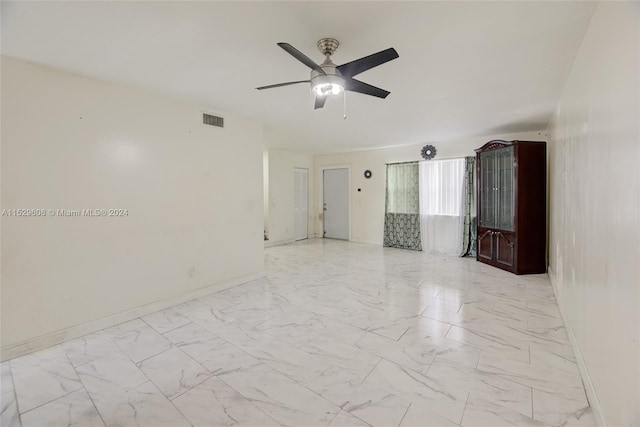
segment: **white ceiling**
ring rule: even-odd
[[[441,143],[469,136],[483,136],[545,129],[558,100],[594,8],[594,2],[517,1],[505,2],[365,2],[195,2],[181,1],[159,2],[16,2],[2,1],[2,54],[190,101],[208,110],[236,113],[264,122],[268,146],[312,153],[322,153],[433,142]],[[393,46],[399,52],[400,58],[359,75],[358,79],[392,92],[386,100],[353,93],[347,95],[348,120],[343,120],[342,98],[330,99],[323,110],[313,110],[313,98],[307,85],[297,85],[257,92],[254,87],[281,82],[308,79],[310,70],[278,47],[276,42],[287,41],[319,63],[323,58],[315,44],[322,37],[336,37],[341,44],[333,59],[338,65]]]

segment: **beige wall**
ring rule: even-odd
[[[203,126],[200,109],[139,91],[5,58],[2,62],[2,209],[32,208],[55,209],[112,208],[128,209],[127,217],[2,217],[2,348],[26,340],[238,277],[263,271],[262,216],[262,130],[260,124],[225,114],[225,129]]]
[[[550,275],[571,337],[577,350],[592,405],[600,417],[600,422],[612,426],[640,425],[640,248],[640,107],[640,53],[640,2],[604,2],[599,4],[586,33],[550,127]]]
[[[310,238],[315,236],[315,224],[312,217],[313,213],[314,173],[312,156],[280,150],[269,150],[266,156],[268,160],[268,205],[265,215],[267,234],[269,238],[267,245],[272,245],[295,241],[294,194],[294,168],[308,169],[309,183],[308,234]]]
[[[322,168],[331,166],[344,165],[349,165],[351,170],[350,208],[351,224],[350,236],[353,241],[382,245],[383,239],[385,199],[386,167],[387,163],[421,160],[420,150],[425,144],[383,149],[371,150],[315,156],[316,182],[316,209],[314,217],[318,235],[322,235],[323,229],[321,211],[317,208],[322,205]],[[493,137],[479,137],[441,143],[433,142],[437,150],[437,159],[456,157],[475,156],[474,150],[492,139],[519,140],[546,140],[546,134],[542,132],[529,132],[520,134],[502,135],[497,135]],[[366,169],[373,171],[371,179],[365,179],[363,175]]]

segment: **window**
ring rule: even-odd
[[[451,159],[449,160],[425,161],[420,163],[420,183],[421,215],[461,216],[463,212],[463,195],[465,168],[465,159]]]

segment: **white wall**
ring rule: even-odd
[[[322,207],[322,168],[327,166],[350,165],[351,169],[351,203],[350,207],[351,223],[351,240],[355,241],[382,245],[383,239],[385,201],[386,169],[386,163],[422,160],[420,152],[424,144],[384,149],[380,149],[316,156],[314,160],[316,172],[316,209],[314,217],[316,230],[320,236],[323,229],[321,212],[318,207]],[[546,140],[546,134],[542,132],[529,132],[520,134],[504,135],[497,135],[493,137],[479,137],[443,143],[428,142],[436,147],[437,151],[436,159],[456,157],[475,156],[474,150],[493,139],[519,140]],[[365,179],[363,175],[366,169],[373,171],[371,179]]]
[[[598,413],[601,423],[616,426],[640,425],[640,242],[640,84],[640,2],[601,2],[596,9],[550,126],[550,274],[560,306],[579,357],[591,404]]]
[[[225,113],[225,129],[204,126],[200,109],[124,87],[89,79],[2,57],[2,209],[33,208],[56,209],[107,208],[128,209],[128,217],[2,217],[2,347],[7,346],[241,276],[258,273],[263,270],[262,147],[261,125]],[[194,267],[193,278],[187,273]]]
[[[294,168],[309,169],[309,203],[308,234],[310,238],[315,236],[315,224],[313,220],[314,204],[313,159],[310,155],[294,153],[286,151],[273,149],[268,151],[268,168],[269,172],[268,183],[268,211],[265,215],[269,240],[267,246],[295,241],[294,192]]]

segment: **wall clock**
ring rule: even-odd
[[[370,179],[372,176],[372,172],[369,170],[365,170],[364,172],[364,176],[366,179]]]
[[[422,148],[421,153],[422,157],[426,160],[430,160],[434,158],[437,152],[435,147],[432,145],[426,145]]]

